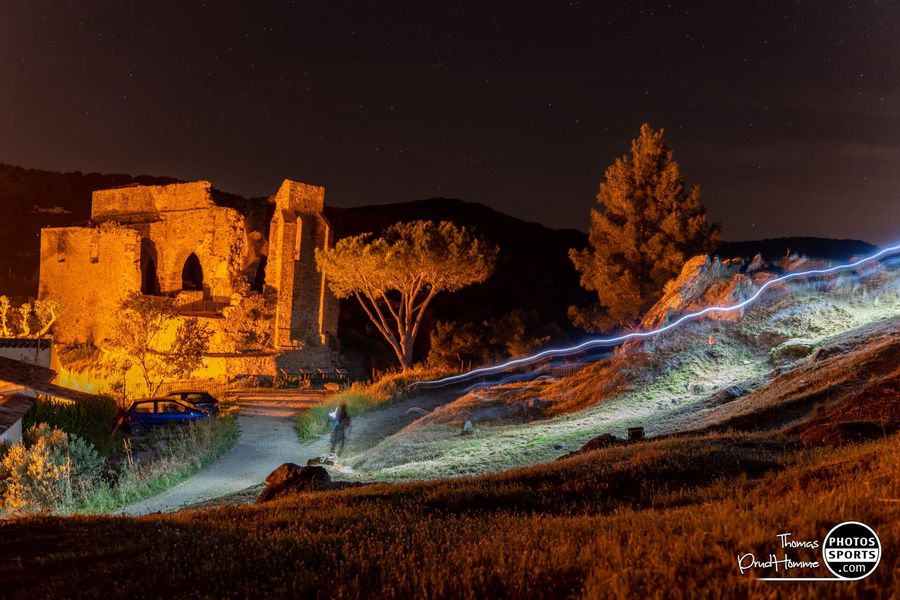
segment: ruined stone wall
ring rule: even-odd
[[[92,217],[97,222],[113,221],[133,227],[141,234],[141,274],[146,273],[148,263],[152,260],[159,283],[158,293],[175,294],[182,290],[182,272],[186,261],[192,253],[198,257],[203,273],[203,299],[225,301],[236,293],[243,293],[247,290],[245,268],[254,257],[248,256],[247,233],[242,215],[234,209],[215,205],[211,193],[211,183],[204,181],[159,186],[133,186],[93,192]]]
[[[327,283],[325,275],[317,271],[319,290],[319,302],[321,307],[318,326],[323,338],[323,344],[337,349],[337,337],[340,303],[339,299],[333,294]],[[329,222],[322,216],[326,228],[323,245],[329,247],[333,245],[333,232]]]
[[[275,214],[271,223],[266,285],[276,290],[275,347],[290,348],[299,343],[304,347],[318,348],[331,346],[337,328],[337,301],[328,289],[322,276],[316,269],[314,254],[316,249],[331,244],[331,228],[323,214],[324,202],[324,188],[285,179],[275,198]]]
[[[103,225],[99,227],[75,227],[43,229],[41,237],[41,254],[39,298],[56,301],[60,305],[61,313],[54,327],[54,341],[66,344],[99,342],[108,336],[120,302],[125,295],[140,288],[140,237],[137,231],[126,227]]]
[[[111,220],[121,223],[143,222],[153,218],[161,212],[173,212],[214,207],[214,203],[211,196],[211,183],[206,181],[199,181],[159,186],[143,186],[139,185],[95,191],[92,196],[92,220],[96,222]]]
[[[200,316],[213,332],[205,374],[218,373],[225,364],[229,372],[252,367],[274,373],[278,351],[290,350],[287,363],[308,366],[334,365],[339,304],[315,266],[315,249],[332,245],[332,230],[324,215],[324,188],[286,179],[270,204],[258,210],[275,211],[267,232],[259,232],[259,223],[252,228],[236,208],[215,203],[209,181],[161,186],[136,186],[93,192],[92,215],[97,227],[46,229],[42,232],[40,298],[57,300],[63,309],[54,331],[54,339],[63,344],[95,343],[100,346],[110,336],[121,300],[132,291],[178,297],[176,302],[187,310],[199,300],[231,304],[220,317]],[[190,255],[196,255],[203,273],[203,291],[182,291],[182,271]],[[266,261],[263,296],[248,296],[263,257]],[[242,315],[253,320],[252,327],[231,322]],[[209,309],[205,303],[199,307],[204,311],[222,309],[220,304]]]
[[[247,236],[241,215],[233,209],[213,206],[206,209],[159,213],[159,220],[136,226],[142,238],[142,269],[146,269],[147,261],[154,260],[162,294],[178,293],[182,288],[182,272],[186,261],[192,253],[198,257],[203,273],[204,299],[228,301],[233,294],[246,293],[248,286],[244,271],[247,261]]]

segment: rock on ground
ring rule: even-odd
[[[609,433],[605,433],[586,442],[580,449],[562,456],[559,460],[575,456],[610,446],[615,445],[625,444],[626,440],[613,435]]]
[[[803,338],[795,338],[784,342],[774,348],[770,352],[770,362],[775,365],[805,357],[810,354],[814,347],[814,341]]]
[[[266,487],[257,499],[257,503],[269,501],[277,498],[302,492],[323,489],[331,480],[330,476],[325,468],[321,466],[301,466],[294,463],[284,463],[273,471],[266,479]]]

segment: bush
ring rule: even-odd
[[[11,514],[42,512],[62,512],[67,507],[80,501],[98,485],[104,461],[89,443],[75,435],[70,436],[60,429],[43,423],[31,426],[26,432],[22,443],[10,447],[0,462],[0,509]]]
[[[103,455],[109,455],[114,451],[116,446],[110,435],[113,422],[118,410],[116,402],[113,398],[106,396],[95,396],[74,402],[60,401],[37,399],[34,406],[26,415],[23,424],[26,428],[41,423],[56,427],[69,434],[74,434],[86,440]]]
[[[0,515],[15,515],[35,513],[108,512],[165,490],[192,475],[231,447],[238,434],[236,419],[225,417],[179,427],[154,430],[148,437],[146,450],[152,458],[146,463],[136,463],[129,455],[124,463],[115,470],[107,470],[107,461],[83,438],[44,423],[31,426],[26,432],[23,443],[0,449]]]
[[[69,475],[73,499],[80,501],[91,493],[101,483],[101,477],[107,462],[96,450],[91,443],[72,433],[69,437],[68,451],[70,463],[70,471]]]
[[[536,311],[516,309],[501,317],[479,322],[449,322],[438,321],[431,333],[430,340],[431,348],[428,359],[430,365],[447,368],[464,368],[468,365],[483,365],[530,353],[554,339],[558,339],[561,333],[555,322],[546,323]]]

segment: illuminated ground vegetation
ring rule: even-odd
[[[776,532],[793,532],[798,539],[821,539],[832,525],[851,518],[874,526],[885,549],[900,544],[900,506],[896,502],[900,472],[900,440],[895,436],[842,449],[792,450],[759,434],[715,434],[606,449],[558,462],[496,475],[307,494],[264,505],[230,507],[129,520],[102,517],[22,520],[0,525],[0,573],[6,594],[34,597],[256,597],[507,598],[764,597],[806,597],[809,587],[759,582],[738,572],[736,554],[773,552]],[[875,574],[857,583],[817,584],[818,598],[889,596],[896,583],[899,557],[887,551]]]
[[[446,400],[447,391],[427,392],[407,400],[394,413],[358,423],[355,431],[366,440],[351,444],[345,461],[356,469],[356,479],[395,481],[484,473],[553,460],[576,449],[593,437],[608,432],[624,437],[627,427],[643,425],[650,436],[702,429],[726,422],[735,414],[750,412],[762,401],[777,402],[782,393],[792,392],[803,375],[821,367],[820,352],[830,351],[839,356],[855,352],[864,357],[881,338],[892,339],[900,333],[900,275],[888,271],[863,281],[851,279],[799,284],[775,290],[738,320],[694,322],[653,341],[623,349],[616,357],[585,367],[574,375],[479,390]],[[837,364],[827,376],[816,375],[823,388],[851,389],[859,385],[848,365]],[[808,346],[809,356],[779,356],[776,347],[793,342]],[[470,418],[475,424],[475,435],[460,436],[461,424]],[[538,411],[509,411],[537,400],[546,404]],[[431,412],[425,416],[404,412],[417,405]],[[363,431],[368,427],[378,429],[379,436]],[[432,395],[443,395],[441,402],[432,403]],[[730,389],[739,397],[721,396]]]

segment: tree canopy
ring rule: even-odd
[[[188,318],[178,321],[172,301],[162,298],[151,298],[132,292],[123,302],[116,323],[116,333],[112,341],[113,346],[122,356],[128,368],[135,366],[140,370],[149,395],[155,395],[162,383],[168,379],[188,377],[203,364],[203,354],[208,350],[211,333],[209,327],[195,318]]]
[[[367,234],[342,239],[331,249],[316,249],[316,261],[330,288],[340,298],[356,297],[375,326],[391,346],[404,369],[413,365],[413,346],[425,313],[433,299],[440,292],[452,292],[487,279],[494,270],[498,249],[467,228],[457,226],[450,222],[415,221],[395,224],[387,228],[380,237]]]
[[[588,249],[570,251],[570,256],[581,277],[581,283],[587,289],[598,293],[599,307],[572,310],[576,325],[595,330],[634,322],[661,296],[665,283],[679,273],[685,261],[693,255],[713,251],[718,242],[718,226],[708,224],[706,211],[700,201],[700,187],[696,184],[688,188],[670,149],[663,138],[664,130],[655,131],[646,123],[641,126],[639,137],[632,140],[630,153],[619,158],[607,169],[597,197],[597,208],[592,209]]]
[[[15,308],[7,296],[0,294],[0,337],[43,337],[47,335],[59,316],[60,310],[56,302],[49,300],[36,300],[32,303],[24,303]]]

